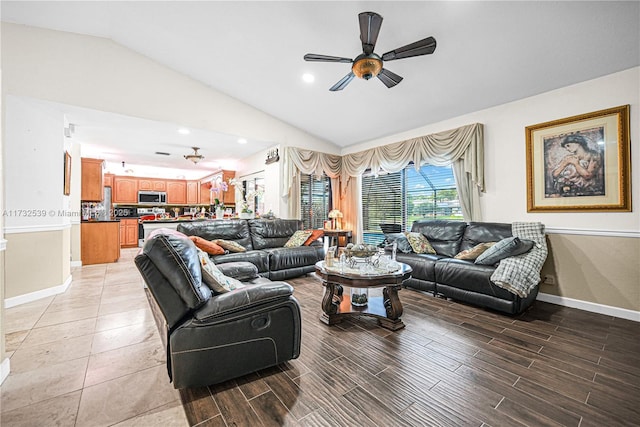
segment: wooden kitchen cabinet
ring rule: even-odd
[[[85,265],[116,262],[120,256],[120,244],[119,221],[98,221],[94,222],[81,222],[81,263]]]
[[[211,186],[210,185],[210,181],[202,181],[204,182],[200,182],[199,189],[200,187],[200,199],[199,203],[202,204],[210,204],[212,203],[210,190]]]
[[[81,201],[88,201],[99,202],[103,200],[103,174],[104,160],[100,159],[85,158],[81,158]]]
[[[228,188],[227,191],[214,192],[212,197],[217,198],[225,205],[235,205],[235,187],[229,184],[229,180],[235,177],[235,171],[223,170],[217,174],[213,176],[211,181],[214,188],[221,188],[222,182],[226,183]]]
[[[186,181],[182,180],[170,180],[166,182],[167,194],[167,204],[187,204],[187,185]]]
[[[198,181],[187,181],[186,186],[186,204],[198,204],[200,200],[199,195],[200,190]]]
[[[114,175],[112,174],[104,174],[103,179],[103,186],[106,187],[113,187]]]
[[[149,191],[166,191],[166,180],[158,179],[138,178],[138,190]]]
[[[138,180],[139,179],[130,177],[115,176],[114,181],[112,199],[112,203],[122,203],[137,204]]]
[[[129,247],[138,247],[138,219],[120,219],[120,246],[124,248]]]

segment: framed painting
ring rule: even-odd
[[[71,158],[70,154],[66,151],[65,150],[64,157],[64,181],[63,194],[68,196],[69,194],[70,196],[70,189],[71,167]]]
[[[630,171],[629,105],[616,107],[526,127],[527,212],[610,211],[631,211]]]

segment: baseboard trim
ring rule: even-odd
[[[8,376],[10,372],[10,360],[9,358],[5,358],[0,365],[0,386]]]
[[[70,275],[63,284],[22,295],[4,299],[4,307],[9,308],[35,301],[40,299],[59,294],[64,293],[72,283],[72,276]]]
[[[81,267],[82,265],[82,261],[71,261],[70,263],[70,267]]]
[[[587,311],[621,318],[638,322],[640,322],[640,312],[627,309],[580,300],[543,293],[538,293],[537,300],[568,307],[575,308]]]

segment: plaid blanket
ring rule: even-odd
[[[527,253],[517,256],[511,257],[501,260],[498,266],[490,278],[496,285],[509,291],[523,298],[527,297],[532,289],[540,283],[540,271],[546,259],[548,252],[544,230],[544,224],[537,222],[516,222],[512,224],[512,235],[519,238],[533,240],[535,243],[534,247]]]

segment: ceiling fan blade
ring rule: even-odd
[[[396,49],[382,55],[382,60],[387,61],[423,55],[432,54],[436,48],[436,41],[432,36],[424,39]]]
[[[384,68],[380,72],[377,77],[389,88],[391,88],[400,83],[404,78]]]
[[[307,54],[303,56],[305,61],[320,62],[331,62],[348,63],[352,63],[353,61],[352,59],[348,58],[332,56],[316,54]]]
[[[381,26],[383,20],[382,16],[374,12],[363,12],[359,14],[360,34],[363,50],[366,55],[373,53],[377,39]]]
[[[328,90],[332,91],[338,91],[344,89],[350,82],[355,76],[351,71],[349,74],[348,74],[339,81]]]

